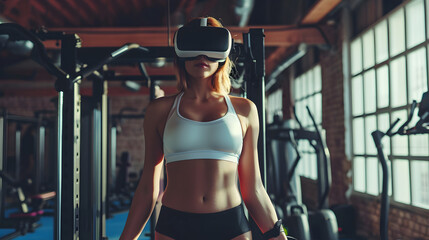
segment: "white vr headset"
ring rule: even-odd
[[[206,56],[211,61],[224,62],[229,54],[233,43],[230,32],[225,28],[207,26],[207,18],[202,18],[201,21],[200,26],[188,26],[179,28],[175,34],[174,39],[174,46],[175,52],[180,60],[191,60],[201,55]]]

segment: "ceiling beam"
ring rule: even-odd
[[[329,13],[343,0],[318,0],[313,6],[306,15],[301,22],[303,24],[315,24],[319,22]]]
[[[71,9],[74,14],[78,15],[77,17],[83,18],[81,19],[87,24],[91,25],[89,26],[94,26],[95,21],[94,20],[91,16],[93,14],[91,14],[89,9],[86,4],[82,4],[80,7],[74,0],[67,0],[63,3],[66,8]]]
[[[43,20],[43,22],[39,24],[45,26],[49,26],[49,23],[52,23],[64,25],[65,23],[65,18],[61,17],[59,17],[55,14],[56,15],[47,13],[50,11],[45,7],[45,4],[47,3],[42,3],[38,1],[32,1],[31,5],[36,12],[37,13],[33,13],[34,15],[38,15],[41,20]]]
[[[135,28],[60,28],[62,29],[53,28],[47,30],[54,31],[62,31],[68,33],[74,33],[80,36],[82,43],[82,47],[118,47],[131,42],[136,43],[142,46],[152,47],[163,46],[168,46],[167,27],[137,27]],[[245,27],[228,27],[233,37],[236,42],[242,42],[242,34],[248,32],[250,28],[264,28],[265,37],[265,46],[275,46],[275,47],[296,45],[300,43],[306,43],[310,45],[326,44],[325,40],[317,28],[310,27],[278,26],[250,26]],[[58,48],[55,41],[45,41],[45,48],[54,49]],[[170,38],[172,39],[177,28],[171,28],[170,33]]]
[[[160,68],[152,67],[148,64],[144,64],[147,71],[148,75],[153,76],[174,75],[176,74],[176,71],[173,65],[171,64],[168,65]],[[109,70],[113,70],[114,71],[116,75],[141,75],[141,74],[140,70],[136,67],[132,66],[109,66]]]
[[[8,1],[1,13],[3,14],[1,15],[9,15],[12,9],[17,7],[18,2],[22,1],[20,0],[10,0],[12,1]]]
[[[78,26],[80,25],[80,21],[68,8],[63,5],[65,4],[61,4],[55,0],[49,0],[47,1],[43,1],[44,5],[47,6],[52,7],[53,9],[52,13],[56,13],[62,16],[70,23],[74,26]],[[48,15],[49,14],[52,12],[48,11]]]

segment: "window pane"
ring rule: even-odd
[[[300,78],[298,77],[292,82],[294,83],[293,88],[294,90],[293,95],[295,100],[301,99],[300,98],[301,96],[300,91],[301,87],[300,86]]]
[[[394,200],[395,200],[399,202],[406,203],[410,204],[410,182],[409,169],[409,165],[407,160],[400,160],[396,159],[394,160],[393,161],[393,180]]]
[[[402,106],[406,105],[407,101],[406,94],[406,84],[405,63],[405,59],[403,56],[392,61],[390,67],[390,78],[391,82],[390,87],[391,91],[390,96],[391,107],[395,107]]]
[[[388,67],[387,65],[383,65],[383,66],[377,69],[377,104],[378,108],[384,108],[389,106],[389,86],[388,71]]]
[[[317,93],[314,97],[315,97],[315,106],[314,117],[317,124],[321,124],[322,122],[322,95],[321,93]]]
[[[309,94],[313,94],[314,92],[314,86],[315,78],[314,80],[313,70],[311,69],[309,70],[305,73],[307,80],[308,95]]]
[[[374,64],[374,50],[374,33],[372,29],[371,29],[364,34],[362,38],[363,44],[363,61],[364,69],[367,69],[373,66]]]
[[[267,123],[271,123],[273,122],[273,118],[277,113],[282,111],[282,89],[278,89],[267,97],[266,112],[267,112],[266,119]]]
[[[379,192],[378,187],[379,183],[378,182],[378,159],[374,157],[370,157],[372,158],[367,158],[366,165],[366,185],[367,193],[374,195],[378,195]]]
[[[312,179],[316,180],[317,178],[317,158],[316,154],[312,153],[314,154],[309,154],[310,163],[312,167],[311,168],[310,176],[308,176]]]
[[[412,52],[407,56],[408,64],[407,63],[408,69],[408,95],[409,97],[408,102],[410,103],[414,100],[420,100],[423,93],[427,91],[427,77],[426,52],[426,48],[420,48],[417,50]]]
[[[352,83],[352,110],[353,116],[355,116],[363,114],[363,90],[362,77],[363,76],[359,75],[351,79]]]
[[[301,108],[302,110],[302,105],[301,101],[297,101],[296,103],[295,101],[295,107],[296,117],[299,118],[297,119],[301,121],[302,112]],[[301,123],[302,125],[302,122]]]
[[[364,137],[365,131],[363,131],[364,127],[364,123],[363,118],[356,118],[354,119],[353,120],[353,150],[354,154],[364,154],[365,150],[365,139]]]
[[[375,76],[375,72],[372,68],[364,74],[364,86],[365,92],[364,90],[365,113],[371,113],[376,111],[376,89]]]
[[[304,153],[302,154],[303,156],[303,161],[305,169],[304,170],[304,175],[305,177],[309,177],[310,176],[311,166],[309,163],[308,153]]]
[[[406,14],[406,21],[407,43],[407,49],[417,45],[425,40],[425,23],[424,8],[424,4],[423,0],[415,0],[410,2],[405,6]]]
[[[405,49],[405,34],[404,13],[403,8],[401,8],[390,16],[388,20],[389,20],[389,29],[390,51],[390,55],[393,56],[397,55],[399,53],[403,52]]]
[[[426,134],[422,134],[420,135],[411,135],[409,136],[410,140],[410,155],[413,156],[429,156],[429,136]],[[414,114],[410,123],[409,122],[409,126],[415,126],[419,120],[420,118],[418,115],[418,108],[416,108],[414,112]]]
[[[377,152],[371,133],[376,130],[376,116],[374,115],[372,115],[365,118],[365,134],[366,152],[368,154],[377,154]]]
[[[426,135],[411,135],[410,138],[410,154],[413,156],[429,156],[429,151],[428,136]]]
[[[300,111],[301,115],[300,116],[300,120],[302,124],[304,127],[308,127],[310,122],[306,108],[307,104],[308,106],[307,98],[305,98],[300,102],[302,103]]]
[[[305,97],[309,95],[309,85],[308,78],[304,73],[300,78],[302,82],[302,96]]]
[[[396,156],[401,156],[408,155],[408,137],[406,136],[396,135],[392,137],[392,154]],[[393,130],[393,132],[396,132],[401,125],[407,120],[408,115],[406,110],[401,110],[392,113],[392,122],[399,118],[400,120]]]
[[[379,63],[385,60],[387,60],[388,56],[388,48],[387,27],[387,21],[383,20],[375,26],[375,34],[376,54],[376,63]]]
[[[309,106],[310,111],[314,118],[314,116],[316,107],[315,106],[316,104],[314,96],[310,96],[312,97],[309,97],[308,108]],[[310,120],[310,124],[313,124],[311,120],[312,119],[308,119]],[[308,111],[307,112],[308,114]]]
[[[412,194],[413,204],[423,208],[429,209],[429,162],[421,161],[411,161],[412,181]]]
[[[365,158],[361,157],[355,157],[353,162],[353,166],[354,172],[353,176],[354,190],[356,191],[365,192]]]
[[[378,115],[378,130],[385,132],[389,129],[390,125],[389,113],[385,113],[383,114]],[[390,155],[390,138],[388,137],[384,137],[382,138],[383,152],[384,152],[386,156]]]
[[[305,94],[304,91],[304,81],[302,75],[301,78],[300,76],[298,80],[299,86],[298,84],[299,89],[298,90],[299,94],[299,98],[297,99],[302,99]]]
[[[361,38],[358,38],[351,42],[351,69],[352,75],[354,75],[362,71],[362,49]]]
[[[426,20],[427,37],[429,38],[429,18],[427,15]],[[426,0],[426,14],[428,14],[429,12],[429,0]]]
[[[322,66],[318,65],[314,67],[314,91],[317,92],[321,92],[322,88],[322,78],[321,67]]]

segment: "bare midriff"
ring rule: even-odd
[[[226,210],[240,205],[241,201],[241,196],[238,188],[237,173],[237,163],[222,160],[208,159],[195,159],[176,162],[167,164],[167,185],[162,198],[162,204],[171,208],[182,211],[196,213],[211,213]]]

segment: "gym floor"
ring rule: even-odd
[[[40,226],[36,230],[35,232],[31,233],[27,233],[26,235],[15,238],[17,240],[41,240],[39,239],[49,240],[53,239],[53,226],[54,222],[53,220],[53,216],[43,216],[39,222]],[[114,214],[113,217],[106,220],[106,235],[109,240],[118,240],[125,224],[126,218],[128,214],[128,211],[123,212]],[[150,223],[148,223],[143,231],[142,235],[137,239],[142,240],[147,240],[151,238],[145,235],[150,232]],[[4,236],[13,232],[13,229],[0,229],[0,238]]]

